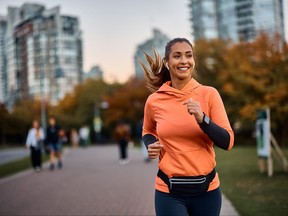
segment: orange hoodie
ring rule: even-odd
[[[160,154],[158,166],[169,178],[173,176],[190,176],[207,175],[216,165],[215,154],[212,141],[208,137],[200,128],[194,116],[189,114],[186,106],[182,104],[190,98],[196,101],[200,102],[202,110],[205,114],[209,116],[211,120],[219,126],[227,130],[230,136],[229,151],[232,147],[234,142],[234,134],[232,130],[221,98],[218,92],[215,88],[199,84],[193,77],[182,90],[178,90],[170,86],[171,82],[169,81],[165,83],[154,93],[149,96],[145,105],[143,127],[143,131],[142,136],[149,134],[154,135],[164,147]],[[158,177],[156,176],[155,188],[160,191],[169,193],[167,185]],[[210,185],[208,191],[218,188],[220,183],[217,173]]]

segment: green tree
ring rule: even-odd
[[[3,118],[4,118],[3,130],[5,131],[5,138],[10,138],[7,141],[11,142],[22,143],[25,141],[26,136],[29,129],[32,125],[32,122],[34,119],[39,121],[41,124],[41,102],[38,100],[18,100],[14,105],[10,113],[5,111]],[[49,109],[49,105],[47,103],[47,109]]]
[[[8,112],[4,105],[5,104],[0,104],[0,120],[1,118],[0,125],[0,144],[6,144],[6,138],[7,128],[9,125],[8,116]]]

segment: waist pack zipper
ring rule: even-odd
[[[172,178],[169,179],[170,185],[170,189],[172,189],[172,185],[175,184],[201,184],[205,182],[206,181],[206,177],[202,177],[204,178],[194,179],[182,179],[176,178],[178,179]]]

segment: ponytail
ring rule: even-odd
[[[162,85],[164,83],[171,80],[170,74],[168,69],[164,66],[164,63],[159,53],[153,48],[154,58],[154,60],[148,53],[144,52],[144,54],[146,59],[149,64],[150,68],[148,68],[140,58],[138,58],[138,62],[139,62],[143,69],[146,81],[146,86],[152,93],[158,90]]]

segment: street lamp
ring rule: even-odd
[[[59,80],[57,79],[64,78],[65,76],[65,74],[62,68],[60,67],[58,67],[55,71],[54,77],[56,80],[56,89],[55,100],[58,101],[60,97],[61,93],[61,87],[59,90]]]
[[[41,58],[40,73],[40,84],[41,100],[41,122],[44,133],[46,136],[46,106],[45,101],[44,84],[44,78],[45,76],[44,67],[43,63],[44,64],[43,58]]]
[[[45,80],[44,62],[43,58],[41,58],[40,73],[40,83],[41,101],[41,122],[44,133],[46,136],[46,108],[45,93],[44,89],[45,85],[44,78]],[[57,68],[55,72],[54,77],[57,79],[63,77],[64,77],[64,73],[62,69],[61,68]],[[58,87],[58,83],[57,82],[57,87]],[[57,88],[57,93],[58,91],[58,89]]]
[[[108,109],[109,107],[109,103],[105,101],[101,101],[101,102],[96,101],[95,104],[94,119],[93,121],[94,129],[96,137],[96,142],[101,142],[101,132],[103,124],[101,116],[101,110]]]

